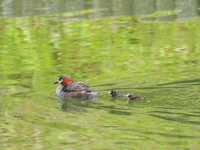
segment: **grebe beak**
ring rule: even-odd
[[[57,84],[63,82],[61,81],[57,81],[53,82],[53,84]]]

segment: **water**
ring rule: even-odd
[[[199,55],[199,19],[197,11],[198,4],[193,1],[181,2],[170,1],[166,4],[160,1],[128,1],[124,2],[116,1],[97,2],[93,1],[70,2],[64,1],[45,2],[38,5],[34,1],[26,4],[15,1],[18,5],[13,2],[1,4],[0,39],[1,44],[0,51],[0,84],[0,106],[1,124],[0,129],[1,149],[133,149],[200,149],[200,123],[199,106],[200,100]],[[99,92],[98,97],[90,100],[78,99],[61,100],[56,98],[55,93],[57,85],[51,84],[64,74],[68,74],[76,81],[83,81]],[[144,97],[143,101],[130,101],[126,98],[113,98],[107,93],[112,89],[125,94],[132,93],[136,96]]]

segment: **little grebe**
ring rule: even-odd
[[[83,97],[86,98],[93,98],[97,96],[98,94],[98,92],[89,87],[86,83],[78,81],[73,81],[73,79],[68,75],[64,75],[60,77],[59,80],[54,82],[54,84],[58,84],[58,83],[62,84],[58,86],[56,90],[56,95],[60,97],[73,98]]]
[[[137,97],[139,96],[135,97],[134,96],[133,94],[128,94],[125,96],[129,97],[130,100],[134,100],[138,101],[139,100],[143,100],[145,98],[141,97]]]
[[[126,95],[121,93],[117,94],[118,93],[114,90],[109,91],[111,92],[107,92],[113,96],[111,97],[126,97]]]

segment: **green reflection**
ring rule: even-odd
[[[65,148],[94,149],[127,149],[161,148],[186,148],[184,147],[198,149],[199,143],[199,72],[200,45],[199,34],[199,18],[194,19],[190,22],[181,23],[175,22],[141,22],[137,17],[118,17],[72,22],[65,20],[54,21],[49,18],[66,16],[64,15],[40,16],[21,18],[5,19],[1,18],[0,25],[1,33],[0,37],[1,43],[0,51],[1,77],[1,107],[2,122],[0,139],[4,140],[1,147],[24,149],[50,149],[55,146],[59,149]],[[56,86],[51,83],[63,74],[70,74],[74,80],[80,80],[87,83],[100,92],[97,101],[70,103],[65,102],[59,103],[55,97]],[[106,93],[112,89],[145,97],[144,101],[126,103],[127,99],[119,98],[113,99]]]

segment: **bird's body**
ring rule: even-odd
[[[136,97],[135,98],[133,94],[128,94],[125,96],[129,97],[130,100],[135,100],[136,101],[145,99],[143,97],[139,97],[139,96]]]
[[[126,97],[126,95],[122,93],[118,93],[114,90],[109,91],[111,92],[107,92],[113,96],[111,97]]]
[[[61,76],[59,80],[54,82],[54,84],[60,83],[61,85],[58,86],[56,90],[56,95],[60,97],[73,98],[83,97],[86,98],[93,98],[97,96],[98,94],[98,92],[92,89],[90,86],[83,82],[77,81],[73,81],[73,79],[68,75],[64,75],[62,76]]]

